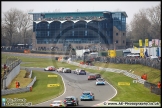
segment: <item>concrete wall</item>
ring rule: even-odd
[[[5,76],[6,79],[3,79],[3,89],[4,89],[6,88],[4,87],[8,87],[12,80],[19,74],[20,70],[20,64],[14,68],[10,73]],[[6,85],[6,86],[5,86],[5,85]]]

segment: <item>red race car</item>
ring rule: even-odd
[[[44,71],[55,71],[57,69],[53,66],[49,66],[46,68],[44,68]]]
[[[88,80],[96,80],[96,75],[92,74],[91,73],[88,77]]]

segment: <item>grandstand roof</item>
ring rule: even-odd
[[[47,14],[45,15],[50,14],[67,14],[71,13],[71,14],[84,13],[122,13],[127,17],[128,17],[125,11],[109,12],[111,11],[80,11],[76,12],[32,12],[27,14]]]

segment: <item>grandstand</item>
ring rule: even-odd
[[[126,12],[119,12],[99,11],[94,11],[90,12],[64,12],[42,13],[28,13],[32,15],[33,15],[33,45],[32,47],[36,50],[51,50],[51,48],[56,48],[57,50],[64,51],[70,43],[72,47],[76,49],[81,49],[85,48],[93,43],[93,47],[99,50],[101,48],[104,50],[111,49],[115,46],[117,48],[125,48],[126,44],[126,19],[127,15]]]

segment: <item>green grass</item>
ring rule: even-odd
[[[132,83],[133,79],[126,76],[122,74],[110,72],[106,72],[97,70],[85,69],[86,70],[93,73],[99,73],[111,84],[117,89],[118,93],[111,101],[124,101],[141,102],[139,101],[146,102],[157,102],[155,101],[161,102],[160,97],[160,96],[150,92],[150,89],[146,88],[143,84],[136,83]],[[132,69],[133,70],[135,74],[141,75],[143,73],[147,73],[148,75],[148,80],[153,81],[154,83],[160,79],[162,77],[157,78],[155,77],[161,74],[160,70],[141,65],[137,65],[119,64],[112,64],[96,63],[95,65],[103,67],[114,68],[122,69],[124,70],[128,70]],[[57,61],[50,59],[36,58],[32,58],[18,57],[24,62],[34,62],[31,64],[32,63],[21,64],[21,66],[36,67],[45,67],[49,65],[53,65],[57,67],[68,67],[72,69],[75,69],[79,67],[71,65],[70,65],[66,63],[57,62]],[[118,82],[130,82],[130,86],[118,86]]]
[[[38,103],[46,101],[56,97],[62,94],[64,90],[64,86],[62,80],[60,76],[56,77],[48,77],[48,75],[56,75],[56,74],[48,72],[42,72],[33,70],[33,76],[32,74],[33,78],[32,76],[33,79],[35,75],[37,79],[32,89],[32,92],[27,92],[23,93],[13,94],[2,96],[2,98],[20,98],[20,99],[24,98],[28,101],[26,102],[32,102],[33,105]],[[60,86],[56,87],[47,87],[47,84],[60,84]]]
[[[95,66],[98,66],[108,68],[115,68],[129,71],[130,70],[134,71],[134,75],[135,73],[136,75],[141,76],[145,73],[146,73],[148,78],[147,81],[152,83],[157,84],[160,80],[161,82],[161,70],[160,70],[150,67],[137,64],[131,64],[133,65],[129,64],[121,64],[107,63],[95,63]]]
[[[109,101],[120,101],[137,102],[161,102],[161,96],[150,92],[150,89],[146,88],[143,84],[137,83],[133,83],[133,79],[124,75],[121,73],[117,73],[101,71],[89,69],[84,69],[87,71],[93,73],[100,73],[105,80],[107,81],[116,88],[117,92],[117,95],[112,99]],[[126,82],[130,83],[129,87],[128,85],[118,85],[118,82]]]
[[[156,69],[151,67],[146,66],[137,64],[122,64],[106,63],[97,62],[93,65],[106,68],[114,68],[124,70],[130,71],[131,69],[131,72],[134,71],[133,74],[135,74],[139,76],[141,76],[145,73],[146,73],[148,78],[147,81],[151,83],[156,84],[160,81],[161,81],[161,70]],[[82,60],[80,60],[76,62],[78,62],[78,63]]]
[[[20,70],[19,74],[16,76],[8,87],[9,89],[14,88],[16,88],[16,84],[15,86],[16,81],[19,81],[20,83],[20,87],[22,88],[27,86],[33,79],[31,78],[24,78],[24,77],[26,73],[26,71],[24,70]]]

